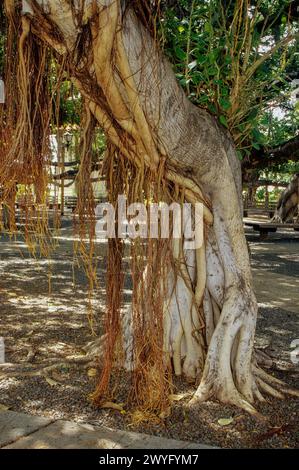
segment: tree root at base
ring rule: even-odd
[[[286,395],[297,397],[299,397],[299,391],[289,388],[286,383],[270,375],[254,364],[252,367],[252,375],[251,379],[252,383],[252,389],[253,399],[249,401],[248,397],[246,398],[239,392],[235,384],[230,383],[226,390],[224,389],[223,385],[217,389],[214,384],[210,384],[202,382],[195,394],[188,404],[189,408],[193,407],[210,399],[218,399],[223,403],[236,406],[246,411],[257,418],[263,420],[266,418],[259,413],[253,405],[253,401],[265,402],[267,401],[263,395],[262,392],[275,398],[284,399]]]

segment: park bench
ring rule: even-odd
[[[276,232],[278,228],[292,228],[296,231],[299,231],[299,223],[283,223],[269,222],[265,222],[247,219],[248,220],[244,220],[244,222],[245,226],[252,227],[254,231],[258,231],[260,234],[260,238],[265,240],[268,236],[269,232]]]

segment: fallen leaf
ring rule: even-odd
[[[111,409],[116,410],[121,412],[125,411],[123,409],[124,403],[119,403],[119,404],[112,402],[104,402],[101,406],[101,408],[106,409]]]
[[[179,401],[187,397],[189,395],[185,393],[181,393],[183,394],[173,394],[169,395],[169,398],[171,402],[175,401],[173,402]]]
[[[232,423],[233,422],[233,418],[231,417],[229,418],[224,418],[218,419],[218,424],[220,424],[222,426],[226,426]]]
[[[9,407],[5,405],[1,404],[0,405],[0,411],[5,411],[9,410]]]
[[[171,407],[168,407],[167,409],[159,414],[159,416],[161,419],[165,419],[169,417],[171,414]]]
[[[88,377],[95,377],[97,374],[97,369],[93,368],[90,368],[87,373]]]

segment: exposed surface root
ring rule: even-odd
[[[278,398],[284,398],[283,394],[290,395],[295,397],[299,397],[299,391],[289,388],[286,383],[282,381],[271,375],[266,373],[266,372],[259,368],[254,366],[253,368],[255,374],[259,379],[262,384],[271,384],[271,390],[273,394],[277,393],[277,387],[278,389],[278,393],[283,396]]]
[[[223,381],[217,390],[215,382],[211,385],[202,382],[189,404],[190,407],[211,399],[219,399],[221,402],[237,406],[242,409],[259,418],[263,418],[254,407],[252,403],[245,399],[233,383],[230,383],[228,388],[225,390]],[[254,366],[252,368],[253,371],[251,379],[252,383],[252,391],[253,397],[258,401],[263,402],[267,401],[261,392],[278,399],[284,399],[287,394],[295,397],[299,397],[299,392],[286,386],[284,382],[268,374],[258,367]]]
[[[55,361],[53,364],[45,366],[41,368],[30,371],[24,371],[24,367],[32,366],[32,364],[25,363],[21,365],[22,364],[10,364],[9,367],[20,367],[22,368],[14,371],[9,371],[5,372],[4,368],[0,367],[0,378],[21,377],[43,376],[47,376],[48,373],[58,368],[62,367],[66,365],[77,365],[88,366],[94,363],[94,356],[93,358],[86,356],[80,356],[76,357],[67,358],[60,362]]]
[[[24,368],[33,367],[33,365],[27,358],[27,361],[21,364],[14,364],[12,363],[0,365],[0,378],[21,377],[25,377],[42,376],[47,377],[48,374],[56,369],[70,365],[73,365],[81,367],[87,367],[96,366],[98,363],[98,358],[103,356],[106,337],[106,335],[102,335],[82,348],[82,350],[86,352],[86,355],[74,356],[66,356],[64,360],[51,359],[47,360],[47,365],[37,364],[36,365],[42,366],[33,370],[24,371]],[[12,368],[16,370],[11,371]]]
[[[107,339],[107,335],[105,334],[88,343],[87,344],[87,345],[82,348],[86,353],[88,357],[93,358],[97,357],[102,356],[104,352],[105,342]]]
[[[253,415],[257,417],[262,418],[256,409],[246,400],[242,396],[235,387],[226,392],[225,394],[224,390],[218,392],[212,387],[208,387],[204,385],[201,385],[192,399],[190,400],[189,405],[190,408],[206,401],[210,399],[218,399],[223,403],[234,405]]]
[[[273,365],[273,359],[263,351],[259,349],[255,349],[254,353],[255,355],[256,362],[262,367],[270,369]]]

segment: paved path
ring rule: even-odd
[[[110,429],[106,427],[98,427],[86,424],[82,424],[61,420],[55,420],[8,411],[2,411],[0,414],[0,448],[5,449],[204,449],[213,447],[196,443],[156,437],[149,435]]]
[[[270,307],[277,307],[293,313],[299,313],[299,239],[298,242],[289,243],[285,242],[276,243],[271,241],[267,242],[251,244],[252,262],[252,267],[254,286],[258,301],[260,303]]]

